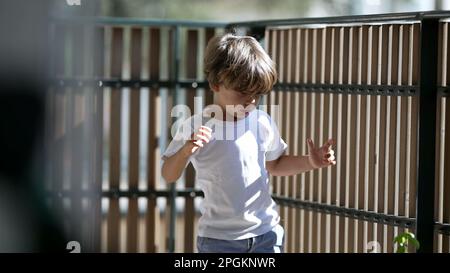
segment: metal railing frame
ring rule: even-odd
[[[106,25],[164,26],[172,28],[173,41],[171,50],[173,64],[167,81],[158,81],[134,79],[128,80],[115,79],[55,78],[50,80],[51,85],[63,88],[74,86],[118,87],[151,87],[155,88],[168,87],[176,99],[181,88],[203,88],[207,86],[207,82],[201,82],[193,80],[179,80],[179,71],[180,55],[178,48],[180,27],[192,27],[196,28],[215,27],[221,27],[229,30],[239,28],[245,28],[249,34],[255,36],[258,40],[264,38],[265,27],[273,27],[326,24],[333,25],[371,23],[381,23],[403,21],[417,21],[421,23],[420,69],[419,84],[412,86],[352,85],[339,85],[279,83],[273,89],[282,91],[321,92],[329,93],[395,96],[418,96],[420,103],[418,125],[417,173],[416,218],[403,217],[300,200],[274,195],[274,199],[277,203],[292,207],[361,220],[409,228],[416,226],[417,237],[421,244],[418,252],[427,253],[433,252],[433,238],[435,230],[442,234],[450,235],[450,224],[435,223],[434,218],[435,195],[434,195],[435,183],[428,183],[435,179],[435,149],[428,149],[436,145],[435,135],[436,129],[436,106],[437,98],[447,96],[450,92],[450,88],[437,86],[437,81],[439,21],[444,18],[450,18],[450,11],[425,12],[315,18],[253,21],[228,23],[148,20],[117,18],[55,18],[57,23],[72,23]],[[102,191],[101,197],[164,197],[169,199],[170,209],[170,219],[168,243],[168,251],[173,252],[175,248],[175,224],[176,220],[175,197],[180,196],[202,197],[203,193],[197,189],[189,188],[182,190],[176,190],[175,185],[171,184],[170,189],[163,191],[132,191],[112,190]],[[69,196],[67,192],[57,192],[57,196]],[[79,192],[83,197],[90,193]]]

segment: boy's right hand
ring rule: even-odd
[[[212,136],[212,129],[206,126],[201,126],[197,131],[192,134],[191,138],[192,139],[187,141],[184,147],[185,152],[186,150],[186,155],[189,156],[196,152],[198,149],[204,147],[204,144],[209,142]]]

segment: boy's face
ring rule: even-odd
[[[218,86],[210,86],[215,93],[215,104],[221,107],[224,112],[229,117],[234,117],[238,119],[243,118],[248,115],[251,111],[255,109],[259,101],[260,96],[253,96],[247,95],[237,91],[225,88],[222,84]]]

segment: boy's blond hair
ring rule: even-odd
[[[274,63],[258,42],[257,40],[249,36],[238,36],[231,34],[225,34],[225,35],[212,38],[208,43],[205,54],[204,63],[204,67],[206,78],[210,85],[218,85],[223,84],[226,88],[240,92],[247,95],[261,95],[266,94],[271,91],[277,79],[277,74]]]

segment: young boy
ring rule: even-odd
[[[287,145],[280,136],[277,128],[268,114],[256,108],[260,97],[271,91],[276,81],[277,75],[273,62],[256,40],[251,37],[226,34],[224,36],[212,38],[207,45],[204,62],[206,76],[212,90],[215,94],[213,109],[214,117],[205,123],[205,113],[192,116],[183,122],[174,138],[163,155],[162,175],[167,182],[175,182],[181,175],[188,163],[191,161],[196,171],[196,183],[205,194],[202,206],[202,216],[199,221],[197,244],[199,252],[270,253],[283,252],[284,229],[279,225],[280,218],[270,193],[269,175],[283,176],[292,175],[336,164],[332,148],[333,140],[329,140],[323,147],[315,148],[311,139],[307,140],[309,154],[304,156],[294,156],[284,155]]]

